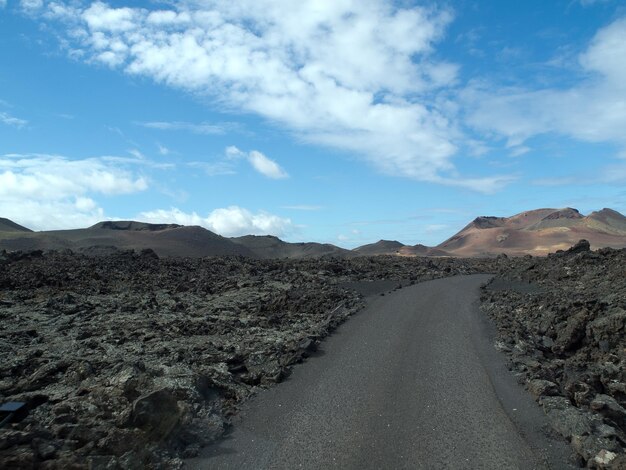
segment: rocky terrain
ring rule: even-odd
[[[540,403],[556,431],[571,443],[583,467],[626,469],[626,250],[603,249],[593,252],[584,240],[568,250],[542,258],[499,259],[498,276],[482,291],[483,308],[496,323],[498,332],[497,347],[510,356],[512,369]]]
[[[26,402],[29,412],[0,429],[0,468],[92,469],[178,468],[182,458],[194,456],[201,446],[222,435],[238,405],[258,389],[281,381],[295,364],[315,351],[316,344],[364,303],[358,286],[377,285],[388,290],[401,285],[450,275],[494,271],[494,261],[387,257],[362,257],[351,259],[257,260],[243,257],[159,258],[153,250],[120,251],[106,257],[68,252],[0,252],[0,402]]]

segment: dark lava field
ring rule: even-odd
[[[510,357],[512,371],[539,401],[556,431],[571,443],[582,467],[623,468],[626,426],[626,250],[589,251],[585,245],[546,257],[474,259],[382,256],[345,259],[257,260],[242,257],[160,258],[150,250],[121,252],[100,257],[68,252],[0,252],[0,403],[25,402],[28,411],[0,429],[0,468],[95,469],[178,468],[205,445],[221,436],[242,402],[263,387],[271,386],[287,377],[292,366],[314,354],[318,343],[365,304],[364,291],[384,293],[423,280],[474,273],[493,273],[497,276],[482,292],[482,309],[498,327],[495,346]]]
[[[543,408],[555,432],[570,442],[582,467],[626,469],[626,250],[602,249],[592,252],[584,240],[568,251],[554,254],[544,258],[527,257],[512,259],[498,267],[497,276],[482,292],[482,309],[495,321],[498,332],[496,347],[510,357],[512,369]]]
[[[0,400],[27,402],[32,408],[25,419],[0,432],[0,460],[6,468],[171,468],[182,464],[180,458],[194,456],[199,448],[222,434],[238,404],[259,388],[281,381],[289,372],[289,368],[314,351],[317,343],[364,304],[360,293],[347,287],[355,281],[373,281],[390,289],[404,283],[483,271],[490,265],[480,261],[391,257],[262,261],[239,257],[189,258],[159,258],[150,250],[139,253],[128,251],[104,257],[38,252],[4,254],[0,259]]]

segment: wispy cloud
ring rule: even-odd
[[[581,141],[596,143],[603,142],[616,143],[626,150],[626,52],[626,17],[621,17],[598,31],[584,52],[578,55],[579,72],[584,75],[577,84],[568,88],[549,88],[533,89],[501,87],[489,82],[475,83],[464,91],[462,98],[469,111],[469,124],[481,132],[494,133],[506,139],[509,147],[524,148],[522,144],[531,137],[551,133],[560,134]]]
[[[43,6],[43,0],[19,0],[20,7],[24,10],[27,11],[34,11],[42,8]]]
[[[581,5],[585,7],[591,6],[597,4],[610,2],[612,0],[578,0]]]
[[[203,161],[197,161],[193,162],[189,162],[187,165],[192,168],[196,168],[200,169],[209,176],[231,175],[236,173],[234,165],[230,162],[222,161],[207,162]]]
[[[515,146],[510,150],[509,155],[512,157],[518,157],[523,155],[527,153],[531,150],[531,148],[527,146]]]
[[[551,178],[542,178],[534,180],[530,183],[536,186],[544,186],[549,187],[554,186],[558,186],[575,185],[583,183],[583,179],[576,177],[553,177]],[[589,180],[586,181],[589,183]]]
[[[227,129],[232,128],[232,125],[224,124],[217,124],[202,122],[204,123],[194,123],[178,121],[169,122],[163,121],[155,121],[151,122],[138,122],[135,124],[148,128],[175,131],[181,130],[199,134],[211,135],[212,134],[221,134],[225,133]]]
[[[536,186],[581,186],[604,185],[620,185],[626,183],[626,164],[621,162],[603,166],[600,169],[581,174],[557,177],[535,179],[530,183]]]
[[[614,164],[616,165],[611,165],[603,169],[601,176],[602,180],[607,183],[626,183],[626,164]]]
[[[27,125],[29,121],[15,117],[6,112],[0,112],[0,123],[19,128],[21,128]]]
[[[157,143],[157,147],[160,155],[166,156],[170,154],[170,148],[169,150],[166,146],[159,144],[161,143]]]
[[[129,148],[128,153],[134,157],[139,160],[143,160],[146,158],[140,150],[136,149],[130,149]]]
[[[424,227],[424,232],[429,233],[427,234],[438,233],[444,231],[450,230],[450,226],[446,224],[429,224]]]

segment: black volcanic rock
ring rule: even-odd
[[[25,253],[0,253],[0,397],[0,402],[17,401],[27,402],[31,411],[21,421],[9,424],[0,433],[0,468],[180,468],[180,457],[194,457],[201,446],[222,435],[239,404],[256,391],[285,379],[293,365],[307,358],[323,338],[364,304],[355,285],[370,294],[425,280],[452,275],[495,271],[492,261],[392,257],[316,258],[296,260],[261,260],[239,257],[176,258],[158,257],[146,251],[119,250],[108,256],[90,256],[69,252]]]
[[[542,406],[554,429],[571,443],[583,466],[591,468],[626,468],[626,274],[626,249],[618,250],[607,248],[589,252],[589,243],[583,240],[558,256],[501,259],[496,277],[482,292],[482,309],[495,321],[498,332],[495,346],[509,355],[512,370],[523,380]]]
[[[582,239],[579,241],[566,251],[566,253],[571,254],[586,252],[590,251],[590,244],[588,240]]]

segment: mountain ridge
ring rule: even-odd
[[[0,232],[32,232],[32,230],[25,227],[14,222],[9,219],[0,217]]]
[[[544,208],[522,212],[509,217],[477,217],[460,231],[437,246],[454,256],[471,257],[490,255],[501,253],[517,256],[526,254],[537,255],[544,255],[560,249],[567,249],[581,239],[586,239],[590,242],[592,249],[606,247],[621,248],[626,247],[626,217],[616,211],[606,208],[584,216],[576,209],[567,207],[562,209]]]
[[[199,226],[186,226],[175,224],[157,224],[128,220],[104,220],[86,228],[35,232],[6,218],[0,218],[0,249],[13,250],[55,250],[70,249],[90,254],[104,254],[123,249],[141,250],[151,247],[159,256],[196,257],[227,255],[251,257],[260,259],[283,258],[310,258],[330,256],[344,257],[388,255],[398,256],[455,257],[489,257],[504,253],[512,256],[533,255],[542,256],[558,250],[567,249],[582,239],[587,239],[593,249],[605,247],[626,248],[626,217],[617,211],[607,208],[584,215],[574,208],[567,207],[562,209],[544,208],[521,212],[510,217],[478,216],[461,230],[438,245],[433,247],[420,244],[406,245],[396,240],[381,240],[349,250],[327,243],[306,242],[290,243],[270,235],[247,235],[229,238],[221,236]]]

